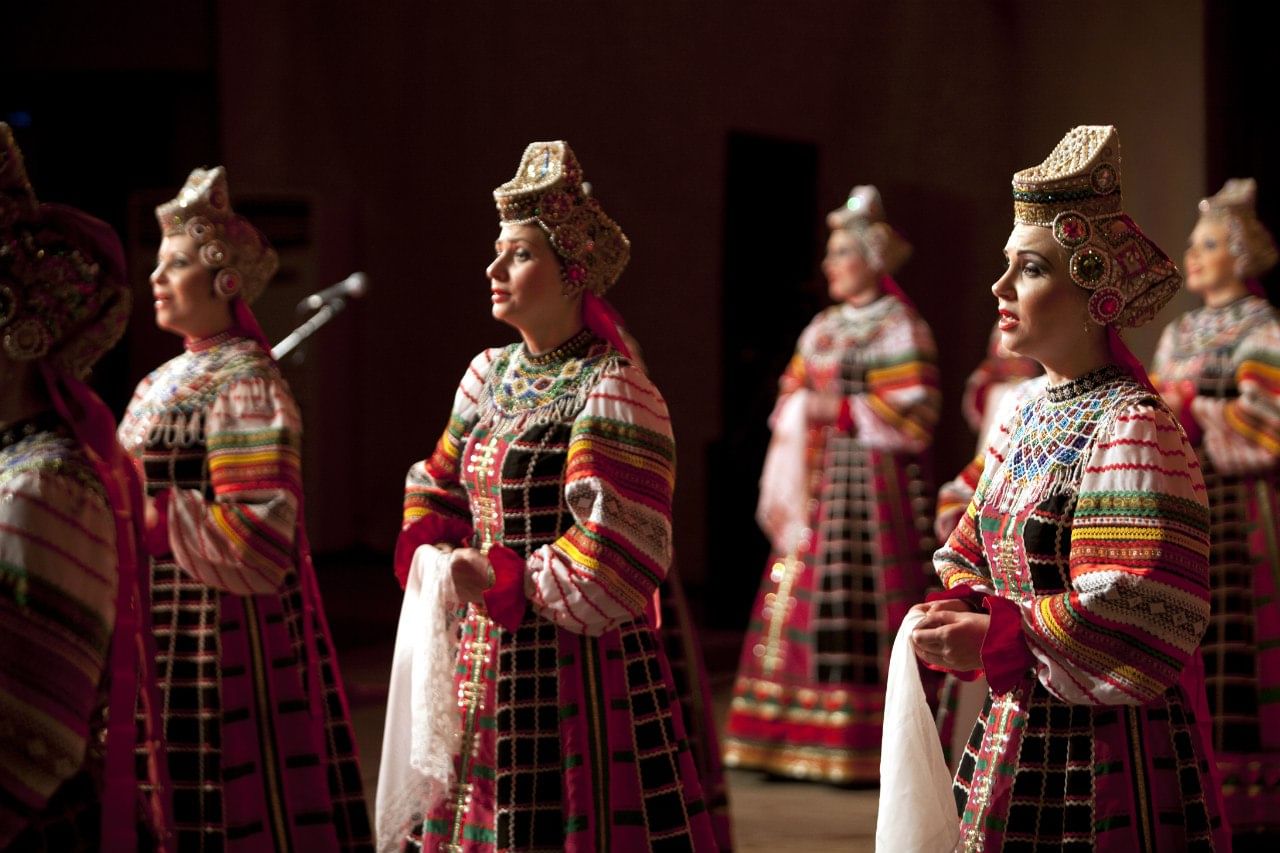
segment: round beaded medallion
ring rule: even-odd
[[[1069,264],[1069,273],[1076,284],[1086,289],[1093,290],[1109,279],[1111,262],[1108,256],[1092,248],[1086,248],[1076,252],[1071,256]]]
[[[1091,318],[1100,325],[1106,325],[1112,322],[1124,308],[1125,302],[1122,294],[1117,288],[1109,286],[1103,286],[1094,291],[1088,303],[1088,308]]]
[[[1056,216],[1053,222],[1053,234],[1058,243],[1068,249],[1075,249],[1087,242],[1091,237],[1092,229],[1087,218],[1078,212],[1074,211],[1064,211]]]

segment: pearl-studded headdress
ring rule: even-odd
[[[1073,283],[1091,292],[1089,316],[1100,325],[1135,327],[1149,321],[1181,287],[1181,276],[1168,256],[1122,211],[1120,143],[1114,126],[1078,126],[1069,131],[1041,164],[1017,172],[1013,178],[1014,223],[1047,227],[1069,256],[1068,271]]]
[[[239,294],[246,304],[251,304],[263,291],[278,267],[278,257],[265,236],[246,219],[233,211],[230,203],[225,169],[220,166],[211,169],[197,168],[192,171],[176,198],[157,207],[155,214],[165,237],[183,233],[192,237],[198,246],[199,261],[214,273],[214,284],[220,294],[227,296]]]
[[[553,248],[561,260],[562,279],[566,293],[576,293],[585,288],[600,296],[617,281],[629,260],[630,242],[618,225],[607,216],[584,182],[582,170],[574,153],[565,141],[532,142],[525,150],[515,176],[493,191],[501,224],[536,224],[546,233]]]
[[[45,360],[56,369],[80,379],[121,338],[128,320],[131,298],[125,272],[123,247],[113,229],[102,221],[70,207],[39,202],[28,180],[23,159],[9,126],[0,121],[0,337],[6,354],[15,361]]]
[[[858,185],[852,189],[845,204],[829,213],[827,217],[827,226],[833,230],[844,229],[858,237],[864,248],[867,262],[880,273],[891,275],[911,256],[912,248],[908,241],[887,223],[884,207],[878,189],[872,185]]]

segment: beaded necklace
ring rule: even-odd
[[[508,415],[530,412],[577,397],[586,377],[592,375],[602,359],[613,350],[585,329],[561,345],[545,353],[530,356],[522,344],[510,347],[493,363],[491,383],[494,407],[501,413]]]
[[[1266,301],[1251,295],[1247,295],[1225,306],[1214,308],[1206,306],[1189,313],[1178,355],[1183,358],[1233,344],[1273,316],[1274,309]]]
[[[1115,365],[1107,365],[1074,380],[1047,388],[1044,395],[1027,402],[1020,410],[1012,427],[1007,457],[994,477],[986,500],[1002,511],[1015,510],[1078,482],[1101,425],[1132,397],[1134,402],[1147,393]]]

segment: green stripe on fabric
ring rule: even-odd
[[[574,753],[566,756],[563,761],[562,766],[565,771],[578,767],[583,765],[584,760],[582,755],[578,753]]]
[[[485,826],[474,824],[465,824],[462,835],[464,840],[487,844],[495,844],[497,839],[497,835],[495,831]]]
[[[589,827],[589,817],[580,815],[578,816],[572,816],[564,822],[564,833],[568,835],[573,833],[587,830]]]
[[[562,721],[578,716],[579,708],[576,703],[571,703],[571,704],[560,706],[558,710],[558,719]]]

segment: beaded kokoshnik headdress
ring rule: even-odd
[[[1087,307],[1091,319],[1098,324],[1132,328],[1150,320],[1180,288],[1182,279],[1171,259],[1122,211],[1120,144],[1114,126],[1079,126],[1070,130],[1041,164],[1016,172],[1012,182],[1015,223],[1050,228],[1056,242],[1069,253],[1068,272],[1073,283],[1092,293]]]
[[[8,125],[0,121],[0,339],[7,356],[16,361],[44,360],[52,367],[79,379],[122,337],[128,318],[132,299],[125,274],[123,247],[113,229],[102,221],[71,207],[39,202],[27,176],[23,156]]]
[[[1270,270],[1280,258],[1272,235],[1256,216],[1256,181],[1252,178],[1228,179],[1219,192],[1200,201],[1198,207],[1202,218],[1214,218],[1224,220],[1228,229],[1228,249],[1236,261],[1237,273],[1243,278],[1256,277]]]
[[[196,241],[199,261],[214,274],[214,287],[220,295],[229,298],[238,294],[247,305],[256,300],[278,268],[278,256],[265,236],[246,219],[233,211],[230,203],[225,169],[220,166],[211,169],[195,168],[175,198],[157,207],[156,214],[162,233],[167,237],[185,233]]]
[[[866,261],[879,272],[892,276],[912,254],[912,247],[906,239],[888,224],[880,193],[875,185],[858,185],[852,189],[845,204],[829,213],[826,219],[828,227],[833,230],[843,229],[855,235],[865,249]]]
[[[553,249],[561,260],[561,273],[564,292],[572,295],[586,289],[599,297],[618,280],[629,259],[630,242],[619,226],[607,216],[584,182],[582,169],[574,153],[565,141],[533,142],[526,147],[514,177],[493,191],[501,224],[536,224],[546,233]]]

